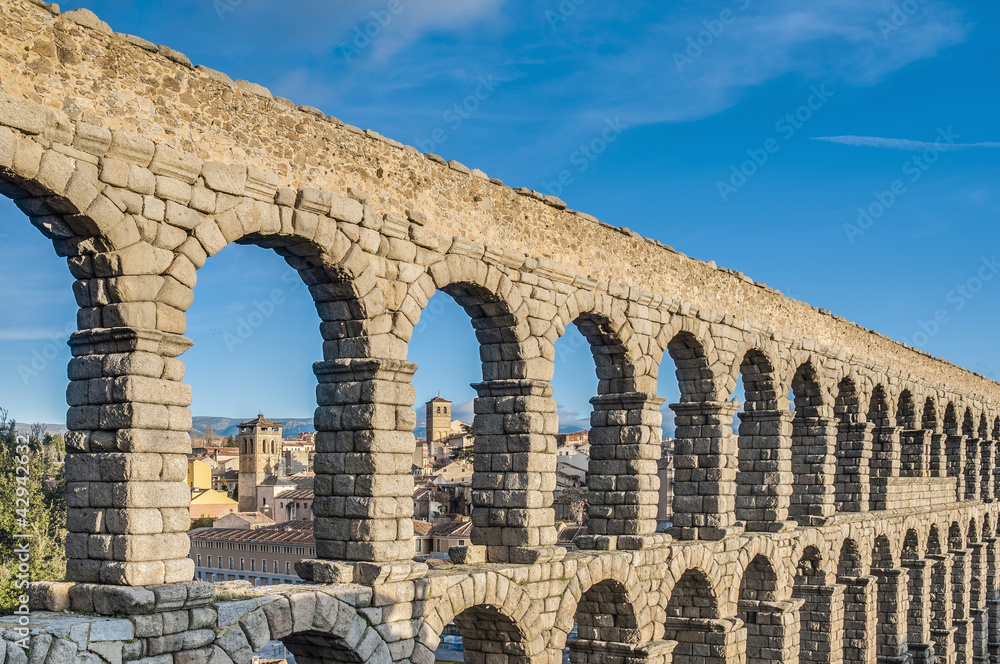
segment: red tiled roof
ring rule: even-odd
[[[282,424],[265,419],[262,413],[260,413],[257,418],[243,422],[238,425],[240,427],[274,427],[283,428]]]

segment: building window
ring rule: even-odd
[[[229,557],[229,569],[232,570],[234,569],[234,564],[233,557]]]
[[[197,557],[197,566],[200,567],[202,566],[202,558],[200,554],[198,554]]]
[[[245,560],[244,558],[240,558],[240,570],[243,571],[245,570]]]
[[[464,546],[464,540],[459,540],[459,546]]]
[[[265,573],[266,573],[267,569],[267,562],[264,558],[261,561],[261,571]]]
[[[219,569],[223,569],[223,560],[222,556],[219,556],[218,559],[218,567]]]
[[[207,567],[210,568],[212,567],[212,557],[213,556],[209,555],[207,557]]]
[[[415,549],[417,553],[421,553],[421,541],[416,539],[415,544]]]
[[[285,567],[285,573],[286,575],[290,575],[290,562],[287,562],[286,560]]]
[[[274,560],[273,569],[273,573],[278,575],[279,571],[279,562],[278,560]]]
[[[251,558],[250,563],[250,571],[256,571],[255,566],[255,560]]]

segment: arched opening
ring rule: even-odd
[[[909,589],[907,583],[908,575],[896,566],[888,539],[884,536],[877,536],[872,553],[872,572],[877,579],[876,602],[876,654],[881,659],[903,656],[907,650],[907,625]]]
[[[980,489],[980,443],[976,436],[975,420],[971,408],[966,408],[962,423],[962,434],[964,438],[964,466],[965,500],[978,500],[981,494]]]
[[[947,473],[946,444],[946,437],[939,428],[938,414],[935,400],[931,397],[927,397],[924,403],[921,424],[923,430],[930,432],[930,444],[929,473],[931,477],[945,477]]]
[[[844,619],[843,662],[856,662],[869,661],[868,657],[874,653],[874,645],[866,638],[858,637],[872,633],[874,616],[873,601],[874,597],[873,578],[864,575],[865,571],[858,543],[848,538],[842,544],[838,560],[837,575],[838,583],[845,585],[844,602]]]
[[[842,654],[844,635],[841,619],[844,609],[842,588],[831,584],[830,575],[823,570],[823,559],[820,550],[814,546],[806,546],[797,564],[792,597],[803,601],[799,615],[800,662],[829,662],[834,653]]]
[[[791,435],[787,398],[778,391],[773,363],[763,352],[753,349],[746,353],[740,365],[737,391],[742,383],[743,394],[734,393],[734,397],[743,396],[742,410],[736,415],[740,421],[737,438],[738,452],[738,471],[736,477],[736,519],[743,522],[749,531],[774,531],[782,527],[788,516],[788,498],[791,493],[789,448]]]
[[[945,450],[944,455],[946,459],[946,472],[947,476],[955,479],[956,485],[956,500],[963,501],[965,495],[963,469],[963,460],[965,455],[956,407],[954,403],[950,402],[946,406],[942,424],[943,432],[945,436],[944,442]]]
[[[309,453],[285,452],[282,442],[304,435],[302,449],[315,431],[316,381],[312,365],[323,358],[323,341],[318,306],[306,284],[310,269],[284,247],[264,249],[268,241],[250,236],[239,243],[247,246],[227,246],[209,259],[197,271],[198,289],[187,289],[190,297],[173,301],[183,313],[184,334],[194,343],[181,357],[185,366],[185,382],[191,386],[191,428],[193,461],[211,467],[210,475],[191,474],[191,517],[203,527],[232,512],[259,515],[252,517],[269,530],[260,531],[258,542],[240,542],[233,572],[219,569],[208,549],[195,556],[195,578],[207,580],[247,580],[253,585],[292,583],[300,580],[270,547],[260,544],[273,525],[290,521],[282,496],[299,491],[312,502],[314,483]],[[312,521],[312,512],[297,515],[302,521]]]
[[[675,365],[681,401],[672,405],[675,426],[672,524],[679,539],[718,539],[735,523],[735,479],[737,470],[736,441],[732,434],[732,418],[739,404],[715,402],[715,381],[702,344],[690,332],[680,332],[665,345]]]
[[[654,534],[657,530],[658,462],[662,455],[660,401],[652,392],[653,380],[639,376],[640,370],[628,349],[632,333],[622,314],[580,313],[566,330],[569,339],[560,339],[555,346],[558,376],[570,373],[577,378],[570,384],[559,382],[559,394],[574,395],[574,404],[591,403],[588,464],[582,452],[568,443],[558,450],[557,484],[568,485],[570,498],[582,485],[586,487],[585,497],[589,505],[587,523],[589,537],[579,543],[588,546],[597,538],[617,538],[613,545],[622,548],[635,548],[639,544],[635,538]],[[580,377],[579,366],[571,368],[564,364],[580,364],[579,356],[571,351],[588,346],[597,372],[597,384]],[[570,427],[565,433],[571,434],[582,426],[579,419],[573,427],[571,411],[562,413]],[[571,334],[574,327],[579,331],[579,338]]]
[[[794,408],[792,424],[791,467],[793,478],[789,510],[789,517],[803,525],[817,525],[833,514],[835,503],[835,489],[836,459],[834,454],[837,431],[831,419],[832,412],[826,403],[815,367],[809,362],[798,367],[794,375],[791,386],[791,400]]]
[[[931,622],[930,607],[927,601],[932,575],[932,561],[921,559],[919,537],[915,530],[909,528],[905,534],[901,559],[902,567],[908,571],[908,610],[906,614],[906,639],[910,651],[926,652],[929,646]]]
[[[686,570],[674,587],[666,608],[666,614],[664,638],[679,642],[674,651],[674,662],[678,664],[721,664],[726,662],[734,640],[732,621],[719,620],[718,601],[707,575],[699,569]]]
[[[477,605],[464,610],[454,617],[453,622],[462,644],[464,662],[485,662],[490,661],[507,662],[528,661],[524,659],[538,653],[532,652],[522,629],[498,607],[490,605]]]
[[[758,555],[753,558],[744,572],[740,586],[737,616],[742,620],[747,631],[746,650],[748,664],[760,664],[782,659],[785,646],[784,631],[775,628],[780,625],[781,609],[773,602],[777,588],[777,578],[772,565],[764,556]]]
[[[965,548],[966,539],[962,528],[957,522],[953,522],[949,528],[948,539],[948,546],[949,552],[952,556],[952,566],[950,584],[951,588],[952,616],[953,621],[966,621],[969,617],[969,608],[970,586],[969,552]],[[956,636],[956,644],[967,643],[971,635],[967,632]],[[959,625],[959,630],[963,629],[963,625]]]
[[[73,280],[82,277],[74,268],[74,260],[55,248],[37,207],[40,202],[15,188],[0,174],[0,281],[4,295],[3,317],[0,321],[0,370],[5,379],[0,383],[0,502],[9,506],[7,525],[0,534],[0,545],[5,550],[0,615],[11,615],[19,607],[14,549],[18,546],[14,528],[15,507],[24,519],[15,532],[30,535],[31,553],[26,563],[32,581],[53,581],[67,578],[67,537],[86,552],[87,535],[67,534],[67,505],[65,463],[68,451],[75,452],[67,428],[67,397],[74,398],[72,391],[68,393],[67,366],[71,359],[69,337],[76,329],[80,304],[74,297],[74,291],[87,291],[87,282]],[[25,437],[29,451],[18,450],[18,435]]]
[[[531,336],[527,321],[515,315],[519,296],[511,283],[492,267],[487,269],[483,286],[477,280],[457,278],[468,270],[475,273],[481,265],[470,262],[462,268],[460,262],[449,268],[452,281],[439,284],[437,290],[452,298],[461,307],[474,328],[482,370],[481,381],[473,385],[476,392],[471,433],[465,429],[453,431],[454,406],[440,414],[441,435],[434,433],[435,411],[427,438],[442,438],[427,447],[435,451],[424,455],[440,459],[433,470],[444,471],[444,481],[464,487],[455,489],[471,499],[471,525],[468,537],[439,537],[442,558],[450,547],[485,546],[490,562],[510,562],[516,548],[525,554],[557,544],[552,500],[555,483],[557,417],[552,392],[552,361]],[[434,324],[436,316],[427,304],[415,299],[415,306],[422,307],[415,329],[419,333],[425,329],[423,322]],[[467,441],[472,437],[470,474]],[[442,339],[437,337],[438,353],[443,353]],[[420,298],[415,286],[409,297]],[[442,369],[455,373],[455,364]]]
[[[899,428],[900,444],[900,457],[899,476],[909,478],[926,478],[930,476],[929,468],[931,448],[931,433],[922,429],[919,420],[913,395],[909,389],[904,389],[900,394],[896,406],[896,423]]]
[[[407,346],[407,360],[417,365],[411,383],[415,413],[413,432],[416,443],[413,457],[409,464],[414,480],[414,543],[412,549],[417,559],[447,559],[450,546],[471,546],[475,454],[474,401],[477,394],[472,385],[482,380],[481,348],[469,315],[455,299],[446,293],[434,291],[414,324]],[[444,641],[445,646],[460,637],[453,634]]]
[[[870,508],[874,510],[884,510],[887,506],[889,481],[894,477],[898,477],[899,473],[900,442],[899,429],[895,427],[889,408],[885,388],[878,384],[873,390],[869,404],[867,420],[872,427],[872,454],[870,464],[870,477],[871,485]]]
[[[837,463],[837,510],[845,512],[862,512],[868,509],[871,486],[869,458],[871,446],[871,429],[861,409],[858,391],[854,380],[846,376],[839,382],[835,404],[835,412],[838,422],[837,447],[836,451]]]
[[[996,417],[993,422],[990,439],[990,443],[993,453],[993,459],[994,477],[990,480],[993,484],[993,495],[995,500],[1000,499],[1000,417]],[[1000,620],[998,620],[998,637],[1000,637]]]
[[[637,587],[628,589],[618,581],[608,579],[591,586],[581,597],[577,605],[574,629],[564,651],[572,664],[599,664],[611,656],[626,656],[631,650],[630,646],[637,645],[642,640],[639,619],[634,607],[636,598],[642,591]]]
[[[977,430],[977,435],[979,446],[980,475],[978,479],[980,497],[985,502],[993,502],[995,498],[994,485],[995,462],[996,453],[995,442],[991,439],[986,413],[981,413]]]
[[[951,626],[951,613],[950,606],[952,599],[951,594],[950,559],[943,555],[941,540],[937,526],[932,524],[929,530],[926,548],[926,557],[932,564],[929,597],[931,639],[939,643],[946,637]]]

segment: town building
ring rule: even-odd
[[[195,562],[195,578],[207,581],[248,580],[253,586],[303,583],[295,571],[294,565],[299,560],[315,557],[315,541],[311,521],[297,521],[255,528],[200,528],[190,531],[191,546],[190,557]]]
[[[215,520],[214,528],[225,529],[254,530],[275,525],[274,521],[265,515],[259,512],[235,512]]]
[[[266,420],[261,412],[256,419],[243,422],[238,425],[237,441],[240,457],[238,499],[241,512],[251,512],[257,510],[257,486],[265,480],[280,475],[279,466],[281,462],[281,434],[283,427],[280,423]]]

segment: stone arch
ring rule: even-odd
[[[964,499],[969,500],[978,500],[981,494],[980,479],[980,455],[979,442],[976,438],[976,428],[975,417],[972,406],[966,406],[962,416],[961,431],[964,441],[959,442],[962,467],[960,472],[964,482]]]
[[[588,536],[647,536],[656,532],[659,495],[658,463],[661,457],[662,417],[659,408],[664,401],[655,394],[656,382],[651,359],[640,351],[638,340],[621,302],[605,294],[579,290],[568,297],[557,313],[554,327],[560,336],[573,321],[589,345],[598,378],[597,394],[591,398],[590,463],[587,476],[588,494]]]
[[[490,562],[511,562],[513,556],[525,563],[563,553],[553,548],[557,540],[552,505],[555,486],[557,418],[551,383],[554,367],[551,357],[545,355],[542,338],[532,333],[528,319],[529,305],[513,282],[495,266],[465,255],[451,254],[435,263],[409,288],[415,304],[422,311],[435,289],[452,297],[469,315],[479,344],[482,363],[482,382],[472,385],[476,390],[473,478],[472,545],[491,547],[485,551]]]
[[[620,300],[603,293],[597,293],[580,289],[568,296],[556,313],[553,323],[553,332],[545,336],[562,337],[569,325],[574,322],[590,346],[597,368],[599,383],[598,394],[629,392],[655,393],[655,379],[656,373],[653,358],[643,352],[637,335]]]
[[[694,402],[724,400],[729,394],[722,394],[713,367],[717,367],[718,357],[709,328],[703,322],[684,316],[676,316],[662,328],[656,339],[655,347],[658,351],[658,357],[653,357],[658,366],[666,354],[672,358],[674,364],[682,402]],[[662,373],[662,367],[658,374]]]
[[[387,644],[377,630],[349,604],[324,591],[304,591],[273,598],[265,604],[256,606],[236,622],[218,633],[214,645],[222,650],[234,661],[249,661],[252,651],[260,649],[272,639],[281,640],[302,664],[366,663],[379,664],[391,664],[392,657]]]
[[[581,631],[578,638],[596,639],[604,626],[616,629],[618,638],[605,640],[634,644],[647,642],[654,637],[652,623],[646,595],[633,567],[623,563],[621,559],[612,560],[597,557],[572,577],[563,592],[556,615],[556,622],[549,640],[549,648],[562,649],[580,611],[587,610],[593,619],[594,636],[585,637]]]
[[[545,646],[540,627],[539,611],[525,591],[516,583],[497,573],[489,571],[471,575],[451,587],[426,613],[418,634],[415,649],[420,648],[425,661],[433,661],[433,654],[439,645],[441,633],[448,624],[454,621],[463,639],[465,652],[478,653],[472,657],[483,657],[491,654],[508,656],[533,658],[544,652]]]
[[[664,638],[679,642],[674,651],[674,662],[697,661],[713,664],[722,664],[728,661],[729,647],[734,639],[733,629],[738,623],[720,619],[719,598],[713,586],[713,581],[702,569],[695,567],[685,570],[677,579],[670,590],[666,607]]]
[[[823,388],[821,376],[812,358],[808,358],[800,362],[787,382],[794,398],[791,434],[791,461],[792,483],[789,510],[789,518],[803,525],[818,525],[833,514],[835,504],[836,442],[836,429],[832,419],[833,412],[827,391]]]
[[[896,406],[896,424],[906,430],[915,430],[920,428],[919,416],[916,406],[916,401],[910,388],[904,388],[899,395]]]
[[[857,378],[849,374],[839,380],[834,408],[838,423],[836,455],[837,461],[837,510],[847,512],[863,512],[868,510],[871,491],[871,483],[869,459],[872,445],[871,426],[866,420],[865,411],[862,407],[863,397]]]
[[[894,477],[899,477],[901,451],[899,431],[895,426],[893,414],[890,409],[890,401],[883,385],[877,383],[871,393],[866,421],[872,426],[872,455],[869,463],[871,488],[870,505],[871,510],[884,510],[887,506],[889,481]]]
[[[737,617],[743,622],[747,632],[747,663],[754,664],[773,661],[780,653],[775,651],[772,628],[776,611],[774,603],[778,590],[778,578],[773,565],[764,555],[756,554],[742,572],[739,588],[739,599],[737,607]],[[784,643],[783,639],[778,639],[778,651]]]
[[[754,531],[769,531],[787,519],[789,499],[791,492],[791,467],[787,456],[791,443],[791,417],[788,412],[787,395],[782,393],[773,356],[757,347],[751,347],[734,368],[737,376],[742,376],[745,394],[735,396],[744,398],[742,409],[738,414],[740,422],[737,435],[738,469],[736,476],[736,519],[744,522],[746,529]]]
[[[838,577],[853,577],[862,576],[865,571],[864,562],[858,544],[855,540],[848,538],[842,542],[839,554],[837,570]]]
[[[790,566],[792,561],[780,551],[772,538],[765,536],[752,536],[748,540],[740,550],[736,576],[728,587],[730,602],[736,602],[743,596],[739,594],[739,588],[755,589],[754,582],[744,582],[744,577],[757,561],[756,571],[761,572],[768,571],[774,582],[767,600],[786,600],[790,595],[793,582],[794,571]]]

